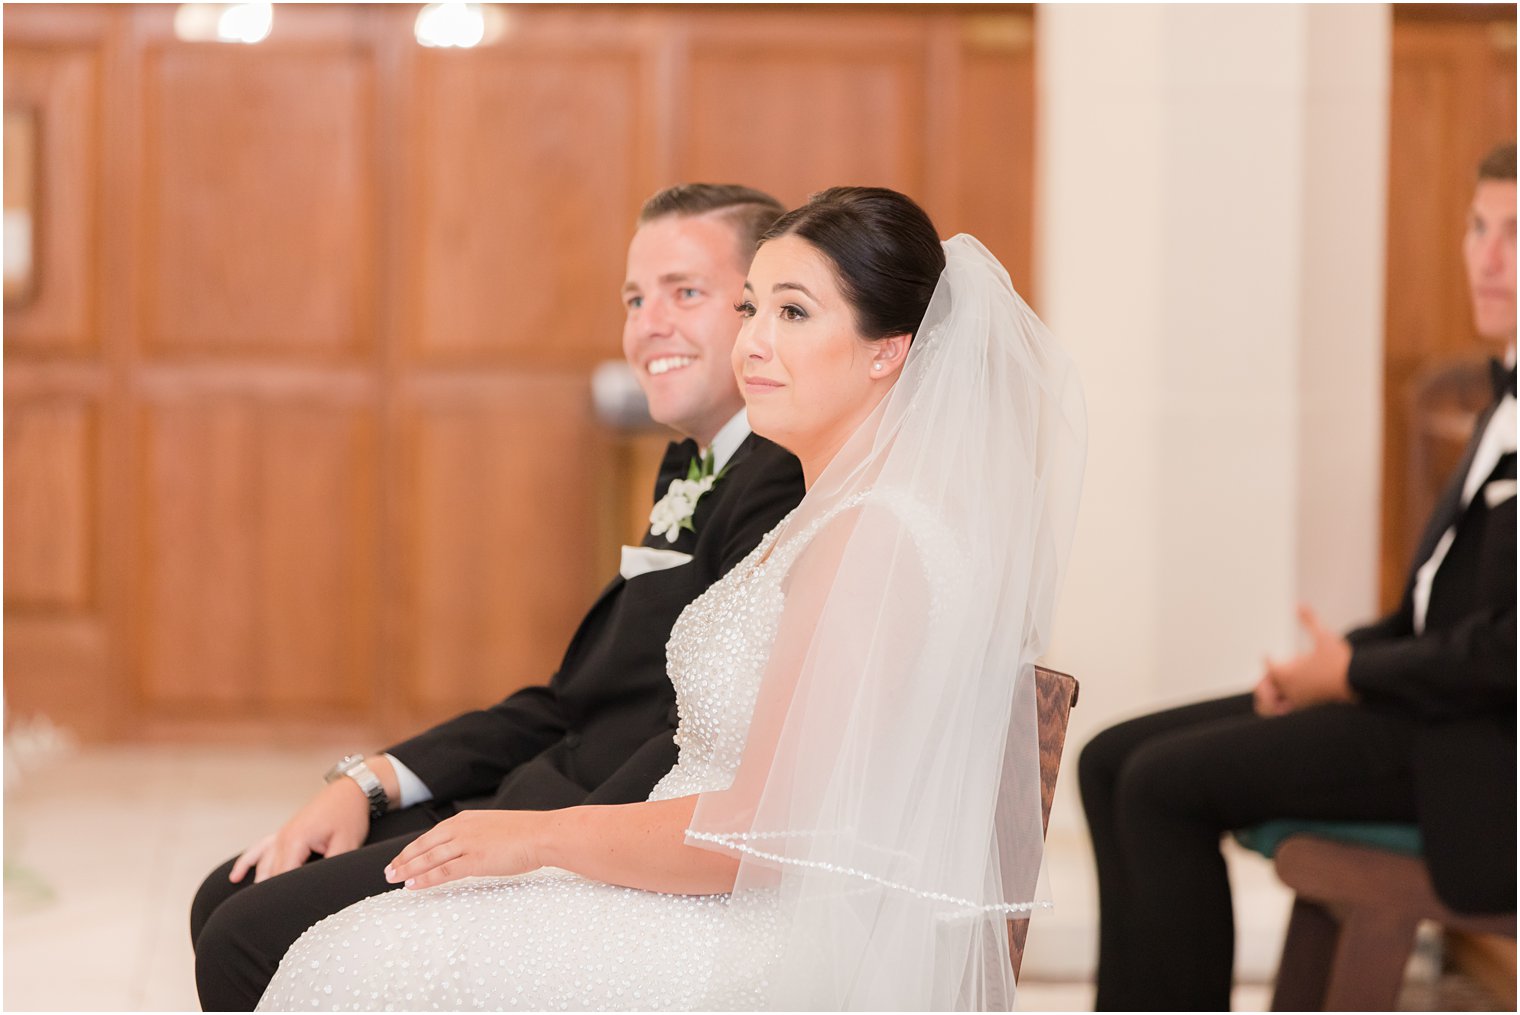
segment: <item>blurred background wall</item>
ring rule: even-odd
[[[177,38],[175,5],[39,6],[5,11],[6,115],[31,145],[31,276],[6,291],[6,695],[13,713],[44,712],[88,737],[223,735],[337,723],[397,734],[549,676],[578,618],[648,515],[648,446],[597,427],[587,379],[597,361],[619,356],[624,251],[638,207],[653,191],[679,180],[744,181],[798,204],[813,190],[844,181],[888,185],[917,196],[946,231],[975,230],[1029,289],[1034,158],[1034,18],[1029,10],[502,7],[499,38],[471,49],[423,48],[414,36],[417,5],[277,6],[269,36],[253,46]]]

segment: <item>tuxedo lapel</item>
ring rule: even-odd
[[[1433,553],[1437,544],[1448,529],[1457,522],[1461,511],[1461,498],[1463,487],[1486,429],[1499,404],[1496,400],[1479,416],[1464,452],[1461,462],[1450,478],[1424,532],[1411,564],[1409,582],[1414,582],[1414,576]],[[1514,455],[1507,455],[1513,469]],[[1476,502],[1481,497],[1473,497]]]
[[[668,445],[658,473],[652,498],[656,503],[665,495],[672,481],[683,478],[687,475],[691,462],[699,458],[699,447],[695,441],[689,438],[679,442],[672,442]]]
[[[714,510],[726,497],[726,481],[718,481],[708,494],[699,500],[693,519],[694,530],[679,530],[677,542],[671,543],[664,536],[654,537],[647,525],[640,545],[662,549],[671,549],[690,554],[696,551],[697,535],[709,521]],[[574,653],[591,619],[597,617],[615,601],[616,595],[628,581],[619,572],[604,587],[577,632],[567,653],[567,658]],[[751,432],[726,462],[722,471],[726,473],[742,465],[752,454],[762,439]],[[664,494],[665,490],[656,490],[655,501]]]
[[[721,479],[698,502],[692,519],[693,529],[679,529],[675,542],[671,542],[666,536],[655,536],[647,526],[640,545],[653,548],[674,550],[689,554],[694,552],[698,532],[710,516],[715,505],[723,499],[724,483]],[[657,503],[667,492],[671,480],[684,477],[691,461],[697,457],[697,445],[690,440],[680,444],[672,443],[662,464],[661,474],[655,489],[653,501]],[[752,453],[758,438],[750,432],[719,471],[725,473],[742,464]],[[609,586],[608,591],[620,584],[619,578]]]
[[[697,445],[693,440],[669,443],[658,474],[651,504],[656,503],[667,491],[671,480],[685,476],[688,463],[697,453]],[[640,545],[651,548],[673,550],[690,554],[695,546],[695,533],[684,529],[678,532],[677,540],[673,543],[663,536],[655,537],[647,521]],[[608,598],[625,584],[626,580],[620,573],[613,577],[600,593],[589,614],[594,614]],[[737,451],[733,459],[739,458]],[[698,505],[699,514],[702,505]]]

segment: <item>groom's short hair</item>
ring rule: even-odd
[[[693,217],[719,212],[734,227],[740,244],[742,264],[747,267],[762,234],[786,211],[780,202],[769,194],[750,187],[734,184],[684,183],[661,190],[646,201],[642,207],[637,220],[639,226],[664,217]]]
[[[1514,182],[1516,178],[1516,145],[1512,141],[1498,145],[1489,151],[1480,164],[1478,174],[1479,181],[1489,180]]]

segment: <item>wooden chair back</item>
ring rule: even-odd
[[[1042,832],[1048,831],[1049,817],[1062,756],[1070,711],[1077,704],[1079,689],[1078,681],[1070,675],[1040,667],[1035,667],[1042,806]],[[1015,978],[1019,976],[1029,923],[1028,919],[1010,920],[1010,958]]]

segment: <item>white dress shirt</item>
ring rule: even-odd
[[[1516,452],[1517,405],[1515,395],[1510,392],[1498,405],[1485,428],[1464,481],[1457,514],[1458,520],[1481,488],[1490,509],[1516,493],[1516,484],[1512,479],[1483,486],[1503,455]],[[1416,634],[1424,634],[1434,580],[1455,539],[1457,524],[1453,524],[1442,536],[1428,559],[1418,570],[1412,592],[1413,608],[1413,626]],[[1515,361],[1515,348],[1511,346],[1505,359],[1506,365],[1513,368]]]
[[[680,565],[690,560],[690,555],[671,550],[623,546],[620,572],[625,580],[637,575]],[[714,458],[714,473],[720,472],[750,433],[746,411],[742,409],[714,435],[710,449]],[[403,808],[432,800],[432,792],[421,779],[394,756],[387,753],[386,757],[394,768],[400,791],[399,807]],[[700,453],[705,456],[707,449],[701,449]]]

